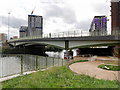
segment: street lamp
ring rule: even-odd
[[[9,39],[9,15],[12,13],[8,12],[8,41]]]

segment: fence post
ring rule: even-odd
[[[53,67],[54,65],[54,57],[53,59]]]
[[[46,58],[46,70],[47,68],[47,56]]]
[[[36,56],[36,72],[38,69],[38,56]]]
[[[59,57],[58,59],[58,67],[59,65]]]
[[[3,59],[1,60],[2,62],[1,61],[2,65],[2,77],[4,77],[3,74],[3,67],[4,69],[3,64]]]
[[[21,56],[21,74],[23,74],[23,56]]]
[[[63,58],[62,60],[62,67],[63,65]]]

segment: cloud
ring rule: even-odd
[[[19,30],[14,28],[9,28],[9,38],[15,36],[19,36]],[[0,29],[0,33],[4,33],[8,34],[8,27],[6,26],[1,26]]]
[[[16,29],[19,29],[21,25],[27,25],[27,21],[22,19],[21,19],[11,16],[9,19],[9,26]],[[4,25],[6,25],[7,27],[8,23],[8,17],[0,16],[0,20],[2,20],[1,24]],[[0,26],[1,26],[1,25],[0,24]]]
[[[104,3],[106,2],[102,2],[100,3],[94,3],[92,4],[94,11],[100,13],[100,14],[109,15],[110,13],[110,4]]]
[[[81,21],[77,23],[76,23],[75,27],[76,29],[80,29],[84,31],[88,31],[90,27],[92,20],[90,19],[82,21]]]
[[[50,18],[54,17],[63,19],[64,22],[68,24],[71,24],[76,23],[77,19],[76,21],[76,16],[74,10],[70,9],[72,8],[64,7],[60,7],[56,5],[53,5],[49,6],[46,10],[46,12],[45,17]]]
[[[97,15],[108,15],[110,20],[110,4],[109,2],[105,3],[105,0],[68,0],[30,0],[32,1],[26,0],[13,0],[8,2],[10,3],[6,3],[7,1],[8,0],[4,0],[0,5],[1,9],[0,7],[1,12],[0,21],[1,21],[2,18],[2,23],[0,22],[0,31],[4,32],[6,29],[6,33],[7,31],[8,19],[7,14],[10,8],[12,11],[10,18],[10,26],[11,30],[13,29],[15,30],[11,31],[12,33],[17,30],[18,31],[13,34],[18,34],[19,29],[21,25],[27,25],[27,16],[33,9],[36,5],[36,8],[34,12],[35,15],[42,15],[44,19],[43,21],[44,25],[43,31],[47,33],[48,32],[59,32],[67,30],[80,29],[85,30],[89,30],[92,19]],[[6,6],[6,7],[3,6],[7,5]],[[4,26],[4,28],[1,27]],[[21,18],[23,19],[20,19]]]

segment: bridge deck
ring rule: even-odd
[[[25,39],[11,40],[10,39],[9,43],[16,42],[25,42],[28,41],[26,42],[33,41],[66,41],[68,40],[75,41],[73,40],[78,41],[120,41],[120,36],[85,36],[81,37],[66,37],[52,38],[37,38]]]

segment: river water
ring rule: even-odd
[[[50,57],[55,57],[64,59],[64,54],[65,50],[64,50],[60,52],[46,52],[46,54]],[[73,52],[73,56],[76,56],[77,54],[76,50],[78,49],[74,49],[72,50]]]

